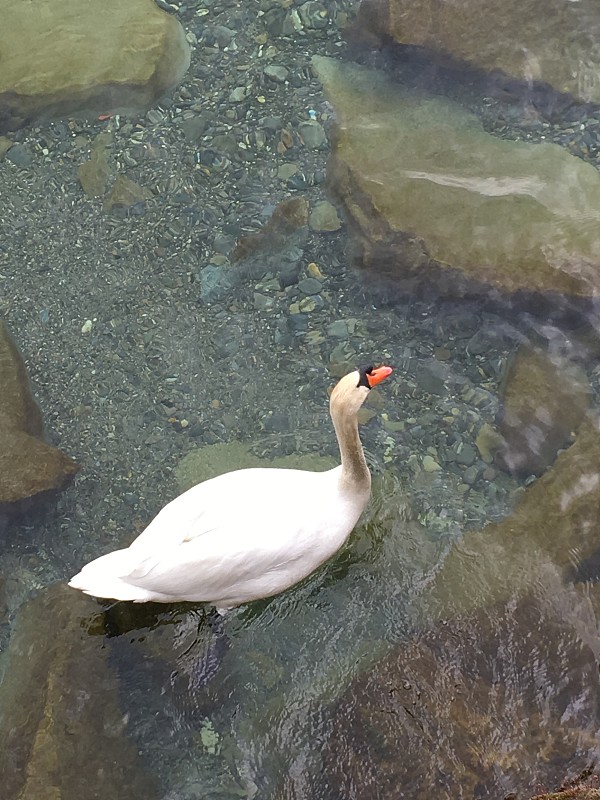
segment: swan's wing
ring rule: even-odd
[[[233,513],[241,505],[253,504],[252,491],[247,491],[251,482],[244,475],[257,470],[241,470],[223,474],[194,486],[166,505],[130,546],[130,550],[140,553],[145,552],[161,551],[166,547],[174,547],[184,542],[211,532],[220,527],[224,515]]]
[[[193,487],[166,505],[130,546],[130,551],[140,557],[140,571],[148,568],[141,563],[148,557],[159,557],[183,544],[213,536],[219,536],[222,548],[227,548],[229,539],[240,536],[251,541],[251,547],[257,547],[259,542],[294,518],[307,512],[304,494],[318,508],[321,496],[328,494],[335,481],[326,481],[325,476],[333,475],[336,470],[319,473],[301,470],[262,468],[251,468],[223,474]]]
[[[136,585],[169,595],[175,591],[181,596],[192,595],[197,599],[214,599],[235,586],[259,576],[264,597],[265,581],[301,558],[305,559],[308,545],[305,539],[307,530],[315,529],[312,514],[322,506],[321,497],[331,500],[330,481],[324,480],[325,474],[293,470],[265,469],[249,469],[223,475],[192,488],[165,507],[129,549],[133,559],[129,562],[131,570],[123,579]],[[313,501],[306,504],[307,495]]]

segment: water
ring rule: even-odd
[[[147,113],[38,122],[9,135],[30,153],[29,164],[0,161],[0,311],[20,347],[52,441],[83,467],[72,484],[43,502],[0,511],[0,727],[3,732],[0,772],[7,800],[44,797],[184,800],[245,797],[270,799],[530,796],[580,776],[598,757],[598,429],[594,414],[600,389],[596,302],[549,297],[448,296],[426,281],[417,290],[351,264],[358,248],[346,223],[331,232],[308,226],[302,216],[328,197],[324,177],[331,147],[317,138],[331,128],[334,110],[310,68],[312,56],[349,57],[378,66],[426,105],[441,96],[474,113],[485,130],[506,140],[553,141],[598,168],[598,111],[543,92],[531,77],[492,93],[484,75],[437,68],[420,56],[346,48],[340,28],[351,7],[299,5],[297,27],[285,28],[285,8],[191,3],[177,12],[192,44],[191,66],[181,85]],[[63,585],[86,561],[128,542],[189,482],[238,466],[241,458],[275,459],[300,453],[319,469],[338,454],[327,410],[327,390],[345,370],[366,362],[393,364],[396,372],[370,398],[361,434],[374,479],[372,503],[343,551],[314,575],[281,596],[233,611],[220,626],[204,609],[188,605],[134,607],[84,598]],[[492,457],[510,372],[524,375],[515,402],[528,421],[523,439],[546,438],[550,449],[542,465],[510,475]],[[108,184],[98,198],[83,193],[76,171],[94,148],[106,148]],[[108,209],[106,199],[118,171],[153,196]],[[234,265],[235,242],[262,229],[279,202],[298,199],[283,226],[242,244],[243,258]],[[594,218],[577,200],[575,216],[595,247]],[[458,158],[449,146],[446,175],[457,181]],[[265,65],[287,69],[286,83],[264,75]],[[593,284],[595,270],[579,263],[577,274]],[[554,203],[570,207],[571,181]],[[231,93],[243,86],[250,92],[241,102]]]

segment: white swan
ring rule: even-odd
[[[386,378],[393,371],[389,366],[360,368],[342,378],[331,393],[330,412],[341,452],[341,466],[324,472],[271,468],[243,469],[218,476],[195,486],[168,504],[128,548],[112,552],[88,563],[68,584],[93,596],[138,602],[198,601],[211,603],[222,611],[253,600],[277,594],[303,579],[338,551],[352,531],[370,497],[371,479],[358,433],[357,414],[372,387]]]

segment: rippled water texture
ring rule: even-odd
[[[230,800],[372,800],[528,797],[576,782],[594,788],[600,749],[600,472],[600,322],[600,92],[600,12],[591,2],[497,3],[410,4],[372,0],[359,7],[346,1],[133,3],[126,17],[93,18],[57,0],[62,20],[0,39],[0,484],[0,800]],[[373,479],[372,501],[345,548],[314,575],[282,595],[234,610],[221,620],[210,607],[99,602],[65,586],[85,562],[130,542],[168,501],[201,480],[231,469],[259,464],[326,470],[339,458],[327,406],[328,390],[347,371],[367,362],[392,364],[394,375],[372,391],[361,413],[361,435]],[[3,53],[23,36],[9,71]],[[27,388],[26,373],[42,412],[46,434]],[[47,89],[56,63],[60,85]],[[15,5],[0,0],[0,16]]]

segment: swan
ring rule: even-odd
[[[226,473],[196,485],[166,505],[128,548],[108,553],[90,562],[69,582],[69,586],[95,597],[137,602],[168,602],[181,601],[204,602],[214,605],[220,613],[250,601],[275,595],[302,580],[337,552],[346,541],[370,498],[371,480],[358,431],[357,414],[372,388],[393,372],[389,366],[364,366],[346,375],[337,383],[330,397],[330,413],[340,449],[341,465],[324,472],[275,468],[249,468]]]

